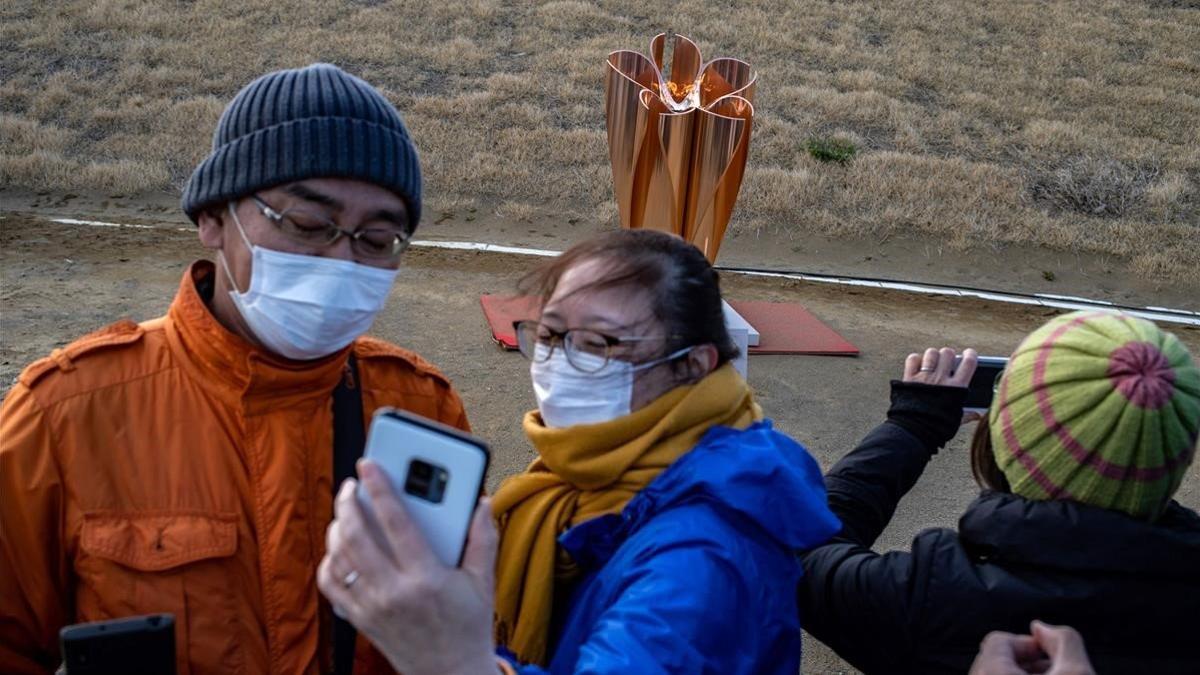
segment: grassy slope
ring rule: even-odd
[[[433,210],[463,201],[490,204],[516,218],[547,207],[585,218],[613,219],[601,92],[604,55],[616,48],[641,49],[656,30],[671,28],[698,40],[706,56],[731,55],[749,60],[761,72],[751,166],[733,226],[880,238],[916,230],[945,237],[952,244],[1023,242],[1128,258],[1140,274],[1164,280],[1200,281],[1200,2],[1089,0],[1066,2],[926,0],[922,2],[555,2],[257,1],[135,2],[128,0],[5,0],[0,13],[0,185],[114,192],[177,188],[203,154],[224,101],[261,71],[331,60],[381,86],[404,113],[423,152]],[[805,152],[805,140],[812,137],[847,137],[862,149],[846,166],[817,163]],[[1084,215],[1073,204],[1109,205],[1118,214]]]

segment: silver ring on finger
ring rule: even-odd
[[[350,589],[360,577],[360,573],[356,570],[352,570],[342,578],[342,584],[345,589]]]
[[[932,366],[926,367],[924,366],[919,369],[919,372],[934,372],[937,368]]]

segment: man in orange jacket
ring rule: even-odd
[[[218,262],[197,261],[186,272],[166,316],[139,324],[121,321],[75,342],[26,368],[0,407],[0,672],[47,673],[58,667],[57,633],[66,624],[165,611],[175,615],[178,673],[313,673],[333,671],[335,631],[314,579],[333,511],[335,387],[361,397],[365,418],[380,406],[397,406],[466,430],[467,422],[460,399],[444,376],[417,355],[377,339],[363,337],[386,298],[420,215],[421,185],[417,154],[397,110],[370,85],[328,64],[266,74],[240,91],[221,116],[210,156],[196,169],[183,193],[183,207]],[[351,651],[356,673],[385,669],[384,664],[361,638]]]

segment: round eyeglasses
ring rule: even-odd
[[[600,372],[612,359],[614,349],[623,344],[667,339],[667,336],[613,336],[588,329],[570,329],[563,331],[556,331],[535,320],[522,320],[513,323],[519,352],[528,359],[539,363],[549,360],[555,349],[561,347],[567,360],[574,368],[586,373]]]
[[[377,262],[393,262],[408,248],[412,236],[403,226],[392,224],[369,224],[352,231],[342,229],[332,220],[325,215],[298,208],[288,208],[279,213],[258,196],[254,195],[252,199],[264,217],[273,223],[279,232],[296,243],[306,246],[323,247],[331,245],[344,236],[350,238],[352,250],[357,257]]]

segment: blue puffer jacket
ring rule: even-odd
[[[796,590],[802,571],[793,551],[819,545],[840,530],[840,523],[827,507],[820,468],[804,448],[763,421],[743,431],[720,427],[710,430],[694,449],[679,459],[627,504],[622,513],[592,519],[564,533],[558,540],[585,572],[555,617],[556,636],[549,673],[775,673],[795,675],[799,670],[801,642]],[[539,674],[543,669],[524,665],[518,672]]]

